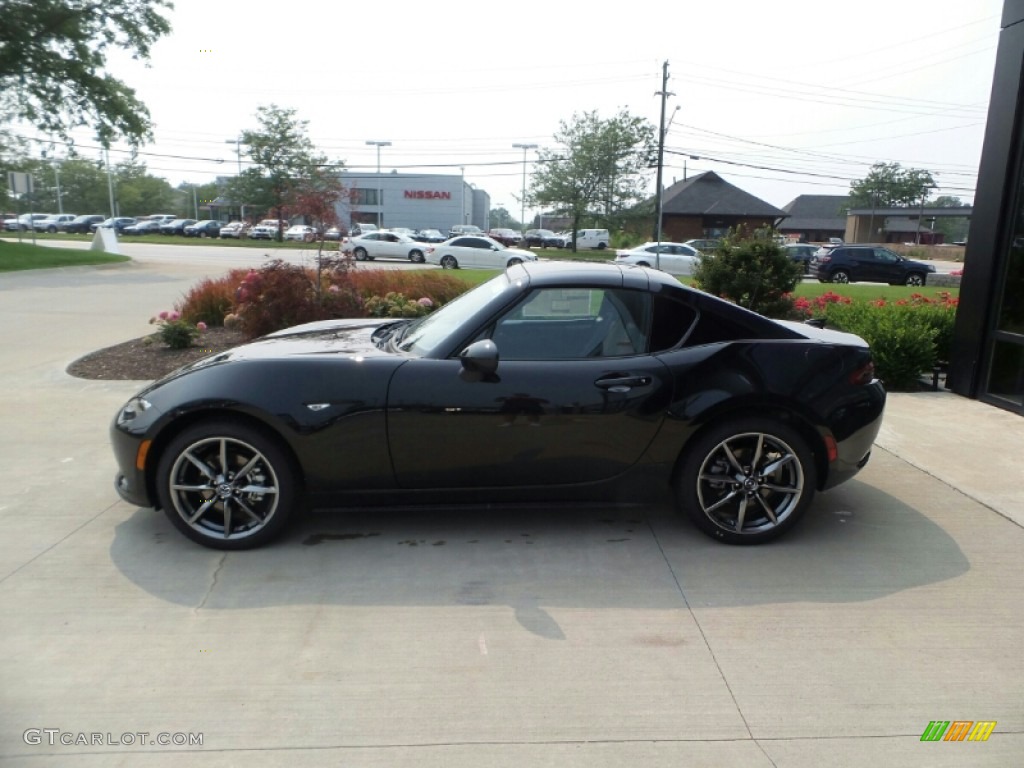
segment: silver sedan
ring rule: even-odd
[[[357,236],[350,239],[342,245],[342,252],[360,261],[371,260],[378,258],[394,258],[405,259],[417,263],[423,263],[432,246],[414,240],[410,237],[404,234],[387,231],[377,231]]]

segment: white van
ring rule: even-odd
[[[606,229],[581,229],[576,232],[576,248],[606,249],[610,244],[609,231]],[[571,238],[568,243],[571,248]]]

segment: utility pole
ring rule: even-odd
[[[668,61],[663,62],[663,72],[662,89],[654,95],[661,95],[661,102],[656,182],[656,215],[655,236],[656,242],[660,245],[662,235],[663,185],[663,168],[665,133],[665,118],[667,97],[675,94],[668,92],[667,85],[669,77],[668,70]],[[656,268],[660,269],[660,247],[655,255]]]
[[[523,164],[522,181],[521,204],[521,216],[520,223],[524,233],[526,228],[525,217],[525,195],[527,167],[527,151],[533,149],[537,149],[539,145],[524,143],[514,143],[511,147],[523,150]]]

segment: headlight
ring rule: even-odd
[[[141,397],[137,397],[132,399],[122,407],[117,419],[117,424],[122,425],[134,420],[140,414],[152,407],[151,403]]]

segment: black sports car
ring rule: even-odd
[[[675,491],[678,506],[707,534],[731,543],[760,543],[794,526],[816,493],[851,478],[867,461],[884,412],[885,392],[874,376],[870,350],[859,337],[796,323],[773,321],[682,285],[668,275],[648,268],[594,263],[551,262],[518,264],[423,318],[325,321],[291,328],[191,364],[142,390],[119,411],[111,427],[119,494],[134,505],[160,507],[186,536],[209,547],[234,550],[256,546],[277,537],[299,504],[327,507],[404,503],[474,503],[588,500],[633,502]]]

